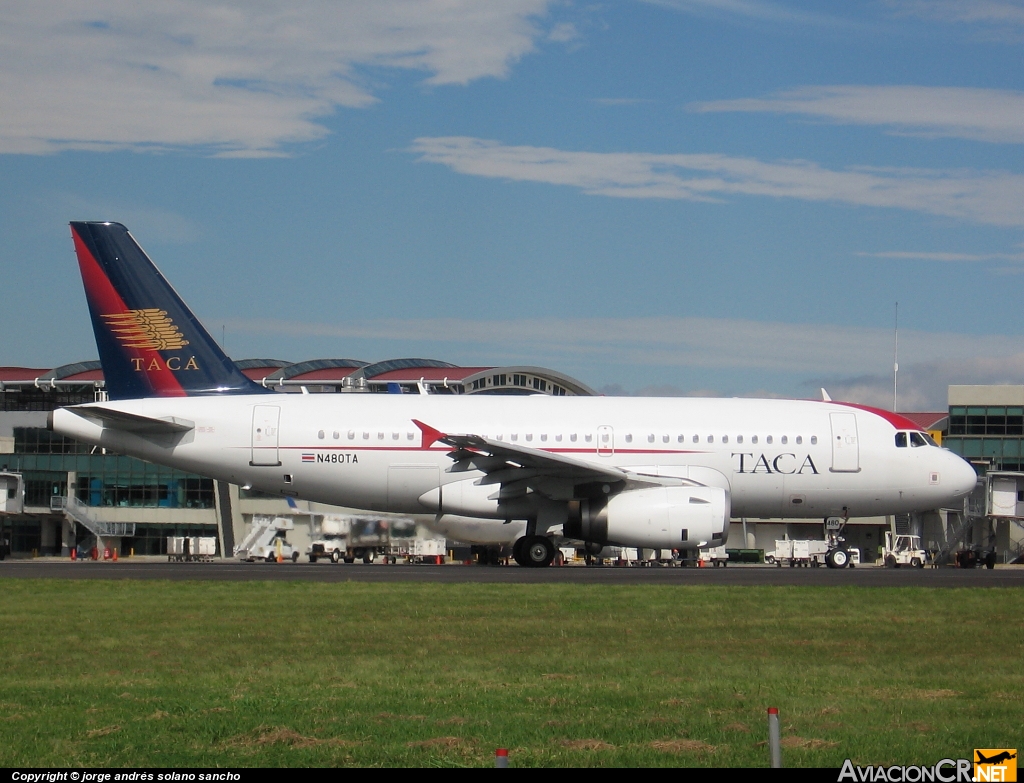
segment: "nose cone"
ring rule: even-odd
[[[949,477],[948,486],[953,493],[955,498],[961,498],[971,493],[977,484],[978,477],[974,467],[957,455],[947,452],[950,464],[946,471]]]

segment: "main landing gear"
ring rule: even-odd
[[[556,554],[554,545],[548,537],[540,535],[527,535],[516,540],[513,546],[513,557],[518,564],[523,567],[545,567],[550,566]]]

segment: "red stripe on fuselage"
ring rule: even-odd
[[[898,430],[906,430],[923,431],[922,427],[909,419],[899,414],[881,409],[855,403],[832,401],[830,404],[840,405],[853,408],[874,414],[884,419],[894,426]]]
[[[118,293],[76,230],[72,228],[73,239],[88,302],[102,322],[102,315],[126,313],[130,310]],[[133,359],[141,367],[138,371],[144,373],[151,390],[158,396],[167,397],[182,397],[188,395],[170,370],[166,369],[166,362],[159,351],[125,347],[118,339],[116,335],[112,335],[122,351],[128,358],[130,365]],[[162,369],[156,370],[148,370],[155,362]]]

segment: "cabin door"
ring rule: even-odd
[[[859,472],[859,445],[856,418],[855,413],[830,413],[832,436],[832,472]]]
[[[279,428],[280,406],[256,405],[253,409],[251,444],[251,458],[250,465],[257,466],[277,466],[281,465],[279,457]]]

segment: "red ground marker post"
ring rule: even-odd
[[[508,768],[508,749],[500,748],[495,751],[495,768]]]
[[[772,707],[768,709],[769,744],[771,761],[771,768],[782,768],[782,763],[781,755],[780,734],[779,713],[778,708]]]

